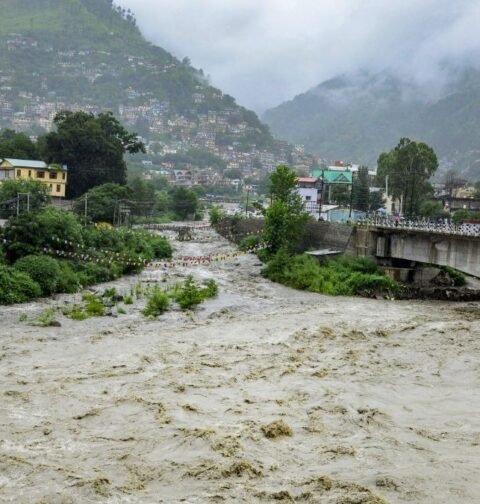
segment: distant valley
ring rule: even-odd
[[[444,169],[452,169],[473,180],[480,180],[480,74],[478,70],[471,69],[457,75],[448,86],[444,87],[440,95],[404,82],[387,72],[373,75],[366,72],[338,77],[325,82],[288,102],[266,112],[263,118],[274,134],[291,142],[304,144],[307,150],[323,158],[353,161],[375,166],[379,153],[392,149],[401,137],[408,137],[426,142],[435,149]]]

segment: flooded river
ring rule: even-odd
[[[60,307],[80,301],[80,294],[0,309],[0,501],[27,504],[104,503],[413,503],[478,503],[480,488],[480,304],[451,304],[436,302],[405,302],[329,297],[292,290],[262,279],[257,257],[246,255],[215,264],[170,268],[150,268],[137,277],[126,278],[98,288],[116,286],[117,292],[129,294],[140,280],[144,287],[154,284],[167,285],[191,273],[198,279],[215,278],[220,294],[191,313],[172,310],[156,320],[148,320],[141,314],[145,298],[123,307],[127,314],[76,321],[57,315],[61,327],[33,327],[30,322],[49,306]],[[193,242],[174,242],[177,255],[227,254],[233,247],[209,229],[196,231]]]

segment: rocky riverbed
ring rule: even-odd
[[[80,295],[63,296],[50,300],[0,309],[0,502],[39,504],[94,503],[385,503],[477,503],[480,492],[480,307],[479,303],[374,300],[330,297],[295,291],[262,279],[256,256],[246,255],[216,263],[147,269],[142,274],[105,285],[125,294],[152,284],[167,285],[192,273],[197,280],[214,278],[219,286],[219,295],[192,312],[170,311],[154,321],[143,317],[144,297],[124,306],[125,314],[74,321],[57,314],[61,327],[32,327],[31,322],[49,307],[62,307],[80,301]],[[229,253],[233,246],[209,229],[196,230],[192,242],[174,242],[177,254],[187,256]]]

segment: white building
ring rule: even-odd
[[[320,198],[321,180],[317,178],[309,177],[299,177],[297,180],[297,191],[301,197],[303,202],[305,211],[318,220],[320,208],[319,201]]]

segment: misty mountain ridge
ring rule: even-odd
[[[314,88],[275,108],[269,110],[262,116],[275,135],[292,142],[304,144],[307,149],[323,158],[345,160],[375,166],[380,153],[392,149],[402,136],[427,142],[436,150],[443,169],[454,169],[463,175],[474,180],[480,179],[480,69],[469,68],[450,76],[448,81],[440,80],[427,85],[400,78],[388,71],[373,74],[365,71],[337,76],[322,83]]]

